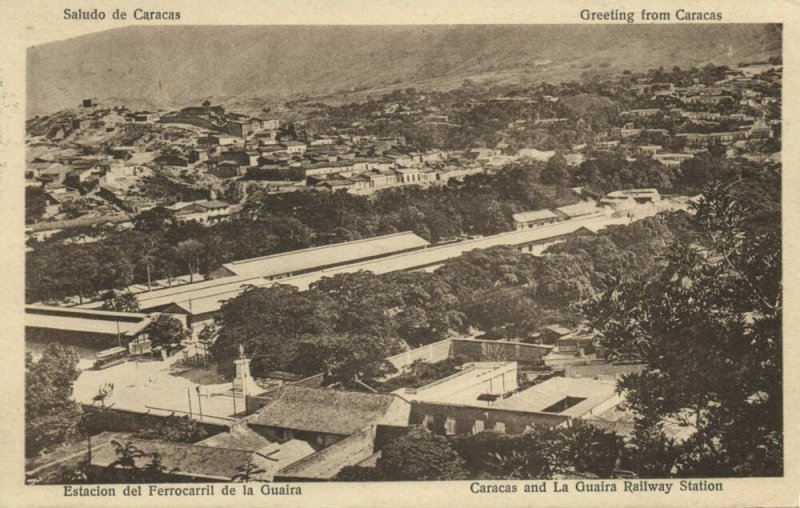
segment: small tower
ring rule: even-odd
[[[246,396],[246,391],[247,381],[250,376],[250,359],[246,358],[244,354],[244,349],[242,345],[239,345],[239,358],[234,361],[236,368],[236,374],[233,383],[234,394],[237,395]]]

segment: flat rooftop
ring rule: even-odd
[[[615,380],[601,380],[554,377],[511,396],[506,399],[497,402],[493,407],[498,408],[534,412],[556,413],[577,418],[586,415],[594,409],[611,401],[617,397]]]
[[[463,365],[461,371],[418,388],[402,388],[391,392],[409,401],[438,402],[475,406],[490,407],[489,401],[479,400],[479,396],[487,394],[499,395],[517,388],[517,362],[472,362]]]

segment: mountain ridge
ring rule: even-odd
[[[420,82],[469,77],[507,71],[533,73],[536,60],[552,60],[551,69],[534,73],[533,79],[546,78],[553,69],[555,77],[599,65],[612,70],[701,65],[709,62],[728,65],[781,53],[781,28],[777,25],[678,24],[674,25],[458,25],[318,26],[215,26],[124,27],[28,48],[28,116],[76,106],[82,98],[131,98],[163,108],[184,106],[208,97],[263,97],[275,100],[324,95],[355,89],[413,85]]]

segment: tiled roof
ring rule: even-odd
[[[160,456],[163,466],[174,474],[209,478],[230,480],[237,472],[237,468],[247,463],[250,459],[252,452],[247,450],[240,450],[187,444],[126,438],[118,440],[123,446],[130,442],[139,450],[147,454],[157,452]],[[107,467],[117,459],[114,446],[110,443],[92,454],[92,465]],[[144,467],[151,461],[150,456],[136,459],[136,467]]]
[[[248,422],[253,425],[344,435],[351,435],[368,426],[382,421],[393,402],[400,399],[393,395],[367,393],[337,390],[329,388],[314,388],[289,385],[283,387],[277,395],[275,400],[263,408]]]
[[[376,431],[375,426],[370,426],[339,442],[314,454],[301,459],[277,472],[275,476],[282,478],[294,478],[326,480],[333,478],[343,467],[357,464],[373,456]]]
[[[584,421],[588,424],[594,427],[607,432],[612,432],[622,437],[627,437],[632,436],[635,430],[635,422],[630,422],[610,421],[595,419],[585,419]]]
[[[204,446],[226,448],[255,451],[264,448],[274,442],[264,437],[245,426],[238,426],[230,431],[217,434],[195,444]]]
[[[566,365],[565,370],[564,377],[571,378],[615,378],[627,374],[640,372],[645,368],[645,364],[617,364],[602,363],[598,364],[578,365]]]

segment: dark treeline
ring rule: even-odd
[[[693,241],[695,236],[686,213],[679,212],[655,216],[626,226],[613,226],[597,235],[579,236],[551,248],[552,253],[541,258],[518,252],[515,248],[503,246],[469,252],[448,262],[434,272],[400,272],[378,275],[366,271],[323,278],[306,292],[287,285],[250,289],[224,305],[214,327],[216,341],[210,350],[223,371],[229,369],[241,343],[252,360],[253,375],[262,375],[268,370],[284,370],[306,375],[325,373],[334,381],[371,380],[383,374],[381,360],[391,354],[446,338],[450,332],[485,332],[485,338],[529,340],[543,327],[554,323],[576,325],[581,321],[578,305],[605,290],[618,274],[652,274],[661,264],[665,254],[676,240]]]
[[[132,230],[117,231],[108,226],[78,228],[62,232],[42,244],[34,244],[35,249],[27,254],[26,297],[29,302],[58,300],[70,296],[89,297],[103,291],[149,280],[168,279],[187,273],[206,273],[222,263],[320,245],[354,240],[402,231],[411,231],[433,242],[471,235],[486,235],[512,230],[511,214],[524,210],[561,206],[577,200],[567,189],[538,183],[538,172],[528,167],[519,167],[494,175],[475,175],[458,186],[424,189],[415,187],[382,191],[370,197],[315,191],[268,195],[250,200],[233,220],[206,227],[193,223],[178,223],[168,209],[158,208],[137,215]],[[90,243],[83,242],[87,238],[97,239]]]

